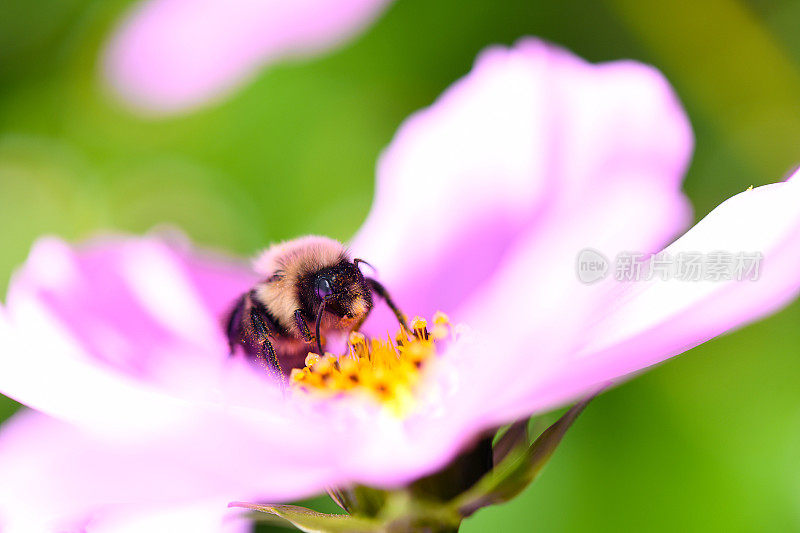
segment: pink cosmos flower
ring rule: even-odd
[[[260,68],[283,58],[313,55],[333,47],[355,34],[377,17],[391,0],[146,0],[135,6],[116,31],[104,52],[105,73],[113,88],[131,105],[143,111],[166,113],[183,111],[221,97],[254,75]]]
[[[510,49],[494,47],[481,54],[472,71],[430,106],[407,119],[378,163],[375,204],[351,245],[354,255],[369,259],[404,310],[427,317],[442,309],[467,330],[443,345],[407,409],[399,413],[359,397],[323,401],[292,395],[285,399],[276,383],[229,356],[219,320],[232,301],[258,279],[246,266],[161,237],[109,237],[76,248],[54,238],[41,239],[12,281],[0,320],[0,391],[36,410],[20,413],[0,430],[0,527],[29,531],[31,527],[64,527],[170,523],[186,514],[213,529],[244,527],[222,508],[227,501],[284,501],[354,482],[381,487],[398,486],[441,468],[483,431],[567,403],[773,311],[795,298],[800,286],[800,182],[796,179],[747,191],[728,200],[664,250],[668,253],[758,252],[763,255],[759,279],[688,281],[655,277],[647,281],[582,283],[576,274],[578,252],[589,247],[611,258],[621,251],[658,252],[686,227],[691,211],[679,187],[693,147],[690,127],[672,90],[656,69],[629,61],[590,65],[564,50],[528,38]],[[363,329],[369,335],[383,335],[391,326],[392,315],[379,306]]]

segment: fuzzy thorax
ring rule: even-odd
[[[442,312],[434,315],[434,327],[429,331],[425,320],[418,317],[412,321],[411,332],[401,329],[394,339],[367,339],[363,334],[355,332],[350,334],[347,352],[339,357],[329,353],[321,355],[310,353],[306,359],[304,369],[293,369],[289,381],[293,389],[316,397],[331,398],[350,396],[363,396],[382,405],[398,415],[407,412],[413,404],[415,389],[429,366],[437,354],[437,343],[451,335],[449,319]]]

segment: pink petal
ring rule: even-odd
[[[144,506],[140,505],[118,506],[112,510],[101,513],[94,517],[89,524],[91,533],[129,533],[152,532],[170,532],[185,531],[193,533],[247,533],[253,530],[252,522],[228,510],[225,500],[216,500],[193,502],[178,506],[174,505]]]
[[[134,377],[151,376],[159,372],[161,350],[168,349],[171,357],[176,357],[175,348],[180,347],[189,352],[183,355],[192,359],[217,358],[227,344],[219,324],[221,317],[239,294],[251,287],[257,278],[247,267],[222,258],[193,257],[185,245],[164,243],[160,238],[132,239],[110,238],[75,251],[56,239],[42,239],[36,243],[23,270],[16,275],[10,288],[7,301],[12,321],[23,319],[13,316],[38,306],[67,328],[90,357]]]
[[[147,0],[137,5],[126,18],[112,38],[105,53],[105,68],[107,77],[118,92],[131,104],[143,110],[164,113],[180,111],[221,97],[252,76],[263,66],[285,57],[312,55],[339,44],[371,22],[390,0],[294,0],[290,2],[274,0]]]
[[[196,370],[195,374],[225,364],[227,348],[219,321],[229,303],[255,281],[250,271],[229,262],[192,257],[177,245],[168,245],[156,238],[136,240],[109,239],[103,246],[97,243],[78,253],[56,239],[43,239],[35,245],[24,268],[11,280],[6,309],[0,316],[0,392],[43,411],[75,421],[105,420],[112,413],[126,413],[126,418],[112,417],[121,431],[168,425],[181,418],[187,405],[185,400],[164,393],[167,388],[186,396],[188,386],[202,387],[204,382],[187,382],[180,361]]]
[[[144,386],[109,369],[99,368],[91,361],[85,360],[85,354],[67,332],[41,309],[28,308],[21,311],[32,320],[20,329],[9,321],[7,312],[0,309],[0,393],[27,405],[70,421],[134,437],[145,431],[153,431],[157,434],[161,428],[171,427],[185,416],[185,404],[164,395],[152,387]]]
[[[656,203],[652,208],[667,216],[642,227],[648,249],[658,249],[687,222],[687,206],[678,189],[693,145],[689,125],[669,85],[655,69],[628,61],[591,65],[562,49],[529,38],[510,49],[496,47],[481,54],[471,72],[444,93],[431,107],[419,112],[406,121],[379,162],[375,203],[353,246],[355,253],[377,266],[380,280],[396,294],[402,308],[427,316],[440,309],[459,317],[458,308],[489,280],[496,277],[514,249],[556,228],[555,215],[565,224],[605,201],[611,188],[619,195],[608,202],[627,197],[631,203],[641,202],[640,193]],[[621,215],[619,221],[635,227],[644,208],[632,209],[626,222]]]
[[[110,448],[73,427],[31,411],[22,411],[0,427],[0,527],[4,532],[59,531],[67,530],[110,531],[248,531],[251,525],[227,510],[227,500],[217,496],[224,491],[236,492],[225,476],[213,470],[217,467],[186,469],[179,454],[169,458],[167,449],[151,450]]]
[[[486,286],[480,298],[466,307],[477,343],[445,354],[452,381],[458,385],[439,405],[440,417],[421,417],[408,421],[407,431],[419,451],[436,449],[435,437],[464,445],[469,441],[464,436],[592,394],[621,379],[689,349],[731,329],[767,315],[797,297],[800,286],[800,178],[746,192],[727,201],[667,249],[667,253],[731,251],[764,254],[759,280],[706,282],[656,281],[621,284],[611,279],[593,286],[578,283],[574,262],[580,249],[588,243],[603,247],[627,242],[633,246],[627,250],[637,250],[651,231],[641,226],[651,223],[646,207],[659,205],[655,197],[639,196],[643,203],[612,203],[623,198],[612,190],[598,199],[603,207],[580,213],[572,223],[549,233],[553,238],[520,245],[495,282]],[[624,221],[639,210],[639,223],[623,233]],[[392,461],[401,461],[405,453],[395,449]],[[591,222],[607,231],[593,233]],[[653,220],[666,213],[648,212]],[[626,234],[622,242],[613,230]],[[532,280],[530,287],[521,283],[526,279]]]
[[[645,282],[634,282],[618,287],[607,307],[600,309],[580,349],[547,379],[547,386],[536,392],[540,406],[562,402],[597,384],[620,378],[690,349],[716,336],[772,313],[796,298],[800,289],[800,206],[800,181],[796,173],[790,181],[761,187],[741,193],[723,203],[677,241],[664,250],[673,257],[682,252],[706,254],[719,251],[763,254],[758,280],[705,281],[653,280]]]
[[[541,408],[528,402],[535,398],[544,378],[580,347],[587,326],[594,323],[597,310],[608,304],[609,282],[587,285],[579,280],[576,271],[577,256],[585,248],[597,249],[609,258],[621,251],[637,251],[654,252],[684,224],[687,213],[682,195],[658,182],[647,182],[635,174],[626,178],[621,175],[591,199],[564,210],[555,210],[543,217],[539,226],[513,247],[493,278],[481,286],[460,309],[461,316],[486,343],[473,365],[459,364],[458,372],[465,391],[471,391],[472,397],[461,399],[465,403],[476,402],[474,410],[488,415],[486,425],[529,414]]]

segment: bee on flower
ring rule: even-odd
[[[657,70],[630,60],[593,65],[564,50],[532,38],[510,47],[493,47],[480,54],[472,70],[431,105],[409,117],[379,160],[374,201],[366,221],[347,246],[353,253],[299,261],[294,275],[278,261],[260,270],[157,236],[108,238],[76,247],[54,237],[39,240],[12,281],[0,313],[0,392],[29,407],[0,429],[0,526],[6,531],[67,530],[145,518],[158,522],[248,526],[248,518],[226,508],[227,502],[286,502],[328,490],[351,516],[326,517],[290,506],[249,503],[246,508],[273,513],[308,530],[323,530],[334,521],[341,530],[451,531],[478,508],[512,498],[532,479],[584,405],[584,398],[725,332],[769,314],[797,298],[800,283],[800,178],[748,190],[729,199],[689,230],[690,207],[680,187],[693,148],[692,130],[673,90]],[[576,256],[589,247],[608,258],[626,250],[665,254],[760,251],[763,265],[757,281],[705,280],[689,283],[659,277],[627,283],[610,277],[587,285],[575,275]],[[579,402],[531,443],[525,423],[530,416]],[[352,257],[367,257],[392,295],[366,280]],[[229,355],[240,346],[276,375]],[[346,335],[341,351],[322,337]],[[426,317],[407,324],[395,301],[412,316]],[[373,305],[373,293],[390,305]]]

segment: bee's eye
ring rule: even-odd
[[[331,294],[333,290],[331,283],[329,279],[325,277],[318,277],[316,283],[316,290],[317,296],[321,299],[323,299]]]

